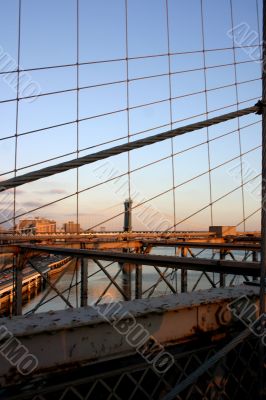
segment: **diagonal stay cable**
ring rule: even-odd
[[[132,211],[133,210],[162,196],[169,192],[173,189],[170,188],[151,197],[139,203],[132,207]],[[104,224],[120,216],[124,215],[124,211],[119,213],[102,221],[101,222],[89,227],[87,230],[91,230],[95,228],[100,225]],[[209,170],[207,170],[191,178],[186,180],[175,186],[175,190],[176,189],[186,184],[207,174]],[[241,185],[240,185],[213,201],[212,200],[212,204],[216,203],[229,195],[235,191],[241,188]],[[199,213],[209,207],[210,203],[208,204],[194,213],[174,225],[177,226],[191,217]],[[220,164],[210,170],[215,170],[223,165],[225,165],[229,162],[234,161],[232,160],[240,157],[238,156],[230,160]],[[243,184],[244,186],[253,180],[258,178],[262,174],[258,174]],[[174,228],[174,226],[172,226],[167,229],[170,230]],[[258,148],[262,146],[257,146]],[[3,221],[3,223],[5,222],[7,221]]]
[[[240,185],[229,191],[212,202],[212,204],[214,204],[228,196],[233,193],[240,189],[241,189],[241,187],[246,185],[250,182],[256,179],[261,176],[261,174],[257,174],[257,175],[253,177],[244,183]],[[209,204],[199,209],[193,213],[181,220],[176,224],[176,226],[186,221],[192,217],[198,214],[209,207],[211,205]],[[170,230],[174,227],[169,227],[168,230]],[[246,221],[246,218],[243,218],[243,221]]]
[[[19,136],[23,136],[31,134],[40,133],[52,129],[62,127],[69,125],[77,124],[77,119],[71,121],[67,121],[60,123],[32,130],[22,132],[17,134]],[[84,122],[95,118],[99,118],[127,111],[125,108],[121,109],[96,115],[83,117],[78,120],[80,122]],[[188,117],[173,121],[174,124],[179,123],[199,117],[204,116],[206,113],[200,113],[198,114],[192,115]],[[233,107],[237,106],[237,103],[235,103],[220,107],[215,109],[209,110],[209,114],[213,113]],[[139,134],[151,131],[158,128],[162,128],[170,125],[167,123],[150,129],[146,129],[129,135],[131,136],[135,136]],[[0,138],[0,141],[10,139],[15,137],[17,135],[13,134]],[[244,104],[248,102],[255,101],[257,97],[255,98],[250,98],[243,101],[239,102],[239,104]],[[100,144],[96,144],[96,145],[84,148],[80,151],[84,151],[95,147],[99,147]],[[150,103],[145,103],[136,107],[138,108],[143,108],[150,105]],[[116,141],[115,139],[102,144],[106,144]],[[118,140],[127,138],[127,134],[125,137],[118,138]],[[137,108],[135,107],[130,107],[132,109]],[[165,99],[166,102],[170,99]],[[74,152],[69,154],[76,154]]]
[[[135,141],[110,148],[96,153],[91,154],[55,165],[12,178],[1,182],[0,192],[31,182],[76,168],[126,152],[137,149],[169,139],[187,133],[234,119],[238,117],[261,112],[261,107],[259,103],[254,106],[250,107],[206,120],[168,131]]]
[[[66,153],[47,159],[36,162],[31,164],[27,164],[17,168],[17,172],[33,167],[63,158],[76,154],[76,151],[71,151],[73,152]],[[79,153],[99,147],[126,139],[129,136],[123,136],[108,141],[102,142],[92,146],[81,148],[79,151]],[[136,136],[158,129],[164,128],[170,125],[169,124],[166,124],[157,126],[131,134],[130,137]],[[190,146],[180,151],[173,153],[173,156],[175,156],[195,148],[208,143],[208,141],[206,140],[204,141],[192,146]],[[209,139],[209,143],[238,132],[238,129],[234,129],[217,136],[213,138]],[[241,130],[242,130],[261,123],[261,119],[257,121],[241,126]],[[12,170],[7,171],[0,173],[0,177],[14,172],[13,168]],[[172,155],[159,159],[157,161],[168,159],[172,157]],[[172,123],[176,123],[181,121],[175,121]],[[131,172],[135,172],[132,169]],[[2,140],[0,137],[0,141]]]
[[[247,184],[261,176],[261,174],[257,174],[257,175],[253,177],[247,181],[231,190],[227,192],[218,198],[211,202],[214,204],[240,189],[243,186],[247,185]],[[210,207],[210,203],[206,204],[206,205],[179,221],[173,226],[168,227],[167,231],[171,230],[175,227],[186,221],[192,217],[198,214],[203,211],[209,207]],[[169,189],[156,195],[132,207],[132,211],[133,210],[150,201],[157,198],[170,191],[172,189]],[[125,213],[121,212],[93,226],[88,228],[88,230],[91,230],[98,226],[102,224],[110,221],[124,214]],[[177,184],[176,188],[179,187],[185,183],[182,183],[178,185]],[[203,175],[207,173],[205,172],[197,176],[198,177],[201,175]],[[247,218],[244,218],[241,222],[246,221]],[[190,179],[186,181],[186,183],[192,180]],[[257,209],[255,213],[258,211]]]
[[[61,197],[58,199],[37,207],[28,211],[16,215],[16,218],[18,218],[41,209],[72,197],[76,195],[76,191],[66,196]],[[89,187],[83,189],[78,192],[82,193],[94,188],[123,177],[127,175],[127,172],[126,172],[101,182]],[[139,203],[131,208],[133,209],[137,208],[149,202],[170,192],[173,188],[170,188],[143,201]],[[175,186],[174,189],[177,189],[207,174],[210,170],[207,170],[184,181]],[[160,159],[131,170],[131,172],[135,172],[169,158],[169,156]],[[98,226],[102,224],[110,221],[124,214],[124,212],[119,212],[121,213],[116,214],[109,218],[104,220],[97,224],[88,228],[89,229],[93,229]],[[213,171],[239,158],[239,155],[213,167],[210,171]],[[246,151],[241,155],[245,155],[256,150],[262,146],[260,145]],[[176,155],[180,154],[192,148],[197,147],[207,142],[204,142],[197,145],[174,154]],[[12,220],[12,218],[8,218],[8,219],[1,221],[0,225],[8,222]]]

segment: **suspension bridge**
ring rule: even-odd
[[[220,2],[205,0],[178,2],[172,0],[64,1],[45,1],[18,0],[0,5],[0,88],[0,109],[3,116],[0,129],[1,178],[0,187],[0,399],[62,400],[127,399],[132,400],[265,399],[265,347],[266,217],[264,203],[266,187],[266,75],[266,1],[250,0],[243,4],[235,0]],[[36,221],[50,228],[37,229]],[[12,35],[7,34],[7,26],[13,29]]]

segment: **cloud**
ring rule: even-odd
[[[13,197],[14,189],[8,189],[0,193],[3,195],[5,194],[6,195],[12,195]],[[25,190],[19,189],[21,188],[16,188],[16,194],[22,194],[26,193]],[[2,187],[1,182],[0,180],[0,187]]]
[[[52,189],[46,190],[35,191],[34,193],[43,195],[56,194],[65,194],[68,192],[64,189],[56,188]]]
[[[26,201],[24,202],[23,202],[19,204],[21,206],[19,207],[32,208],[36,208],[41,206],[43,204],[37,201]]]
[[[26,193],[25,190],[24,190],[17,188],[16,189],[16,194],[22,194]]]
[[[68,192],[64,189],[56,188],[52,189],[48,192],[52,194],[52,193],[57,194],[65,194]]]
[[[13,200],[9,201],[8,200],[4,200],[4,201],[0,199],[0,207],[2,208],[4,206],[13,206]]]

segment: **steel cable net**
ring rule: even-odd
[[[260,35],[261,3],[254,0],[247,3],[244,7],[234,0],[218,5],[209,0],[192,2],[183,3],[162,0],[153,2],[130,1],[106,2],[67,1],[64,5],[50,1],[40,2],[18,0],[1,6],[1,91],[0,106],[2,118],[1,131],[1,181],[58,163],[185,125],[253,105],[261,96],[261,56]],[[19,219],[39,216],[56,220],[58,230],[66,220],[75,220],[84,229],[122,230],[123,224],[123,200],[131,196],[134,205],[133,218],[135,230],[207,230],[209,225],[239,225],[239,229],[259,230],[259,213],[248,218],[259,206],[259,192],[260,154],[260,117],[250,115],[136,150],[24,185],[20,188],[2,193],[2,229],[19,228]],[[6,23],[12,28],[12,36],[5,33]],[[245,181],[253,175],[255,181],[245,187]],[[226,195],[221,201],[214,203],[221,195]],[[237,186],[236,192],[229,194]]]
[[[262,1],[252,0],[243,4],[235,0],[217,3],[210,0],[193,0],[182,2],[171,0],[147,0],[89,1],[83,0],[51,1],[17,0],[0,5],[0,104],[1,120],[0,135],[1,179],[2,183],[0,229],[25,235],[34,232],[30,222],[38,217],[43,223],[42,233],[60,231],[64,223],[73,221],[74,232],[123,231],[124,199],[131,198],[133,202],[132,218],[134,231],[208,231],[210,225],[233,225],[240,231],[260,231],[261,119],[254,106],[261,97],[261,23]],[[113,153],[114,147],[123,145],[132,146],[138,140],[152,141],[152,136],[239,111],[232,119],[179,135],[119,154]],[[48,176],[37,176],[37,179],[8,190],[5,184],[33,173],[71,160],[74,168]],[[143,289],[149,293],[168,276],[174,288],[174,275],[167,269],[160,275],[157,270],[155,282]],[[109,157],[77,167],[83,157],[92,155],[106,150]],[[80,280],[75,263],[71,272],[70,290]],[[211,286],[215,286],[218,279],[205,277]],[[95,294],[101,299],[105,292],[104,288]],[[198,287],[196,279],[191,285],[191,289]],[[167,283],[163,290],[172,290]],[[243,116],[241,110],[251,109]],[[116,266],[112,273],[120,273]]]
[[[262,0],[215,2],[211,0],[115,0],[42,0],[16,0],[0,3],[0,161],[0,240],[12,233],[25,242],[39,235],[52,233],[91,234],[124,231],[124,199],[132,200],[133,231],[160,233],[163,240],[175,232],[209,232],[209,226],[234,226],[240,232],[260,232],[261,190],[261,103],[262,17]],[[188,276],[186,268],[157,264],[131,266],[111,258],[89,257],[86,271],[84,259],[68,254],[51,256],[49,247],[40,255],[28,256],[29,247],[21,245],[23,259],[0,254],[0,315],[24,314],[76,307],[104,302],[135,299],[223,286],[232,286],[253,277],[215,273],[209,265],[219,258],[221,267],[231,260],[258,261],[259,242],[244,249],[201,248],[199,244],[194,248],[183,246],[166,248],[148,240],[132,247],[118,247],[120,254],[135,252],[142,256],[149,254],[187,257],[191,259],[208,258],[209,263]],[[184,399],[256,397],[259,377],[256,373],[259,343],[242,325],[216,343],[198,345],[183,343],[181,352],[175,354],[174,363],[168,374],[158,375],[151,366],[139,361],[121,371],[121,367],[98,376],[97,369],[78,382],[74,373],[70,380],[48,382],[44,393],[37,394],[35,399],[58,398],[125,398],[136,399],[177,398]],[[34,299],[23,296],[24,278],[29,288],[35,282]],[[32,399],[33,384],[20,396]],[[126,242],[127,236],[117,234],[112,241]],[[91,241],[88,246],[101,246],[101,241]],[[81,239],[78,244],[82,250],[87,247]]]

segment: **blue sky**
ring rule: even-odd
[[[59,66],[62,67],[29,71],[27,77],[38,85],[42,93],[64,90],[68,92],[39,97],[33,101],[20,99],[18,109],[17,175],[76,157],[78,149],[80,156],[126,142],[129,128],[130,135],[155,127],[152,131],[132,136],[132,140],[167,130],[171,127],[166,0],[128,0],[128,100],[130,109],[127,114],[126,12],[124,0],[79,0],[79,64],[79,111],[77,116],[77,90],[77,69],[77,0],[21,0],[21,28],[20,69]],[[232,40],[227,33],[232,27],[230,0],[203,0],[203,17],[205,54],[203,50],[201,0],[168,0],[169,12],[169,32],[171,76],[172,114],[173,128],[206,118],[206,101],[204,73],[204,59],[206,64],[207,106],[208,112],[237,103],[237,93],[241,108],[252,105],[261,97],[260,64],[251,59],[252,53],[242,48],[232,50]],[[151,208],[139,207],[134,212],[134,229],[149,229],[157,224],[146,221],[160,218],[171,226],[174,222],[173,205],[175,201],[176,224],[210,203],[209,177],[208,173],[175,189],[175,200],[170,190],[173,185],[171,141],[167,141],[131,152],[130,157],[131,170],[163,158],[164,160],[132,173],[130,179],[134,205],[166,191],[166,193],[149,202]],[[128,170],[127,153],[105,161],[80,168],[78,190],[91,188],[78,196],[79,219],[83,228],[88,228],[123,210],[123,201],[128,195],[128,176],[97,186],[113,174],[126,174]],[[73,196],[35,212],[31,210],[77,192],[77,170],[65,173],[22,186],[17,190],[16,204],[17,213],[56,218],[59,227],[66,220],[76,220],[77,196]],[[14,176],[16,138],[3,139],[15,134],[17,102],[11,100],[16,98],[16,86],[6,83],[6,74],[0,76],[0,111],[1,115],[0,134],[0,166],[1,180]],[[201,145],[174,157],[174,184],[178,185],[208,170],[208,146],[206,142],[206,129],[173,139],[173,152],[177,153],[197,144]],[[238,120],[209,128],[210,169],[239,155]],[[0,0],[0,49],[17,64],[18,44],[18,0]],[[239,120],[242,150],[243,160],[249,169],[248,179],[260,172],[260,148],[247,152],[260,144],[260,117],[253,115]],[[261,21],[262,0],[233,0],[233,26],[246,23],[250,32],[259,33],[251,44],[258,45],[261,27],[258,23],[257,5]],[[213,205],[213,224],[237,224],[243,220],[241,189]],[[229,172],[240,162],[235,160],[211,172],[212,196],[213,201],[241,184],[241,178]],[[176,229],[207,229],[211,223],[210,208],[178,225]],[[256,185],[244,191],[245,217],[260,207],[256,180]],[[258,213],[247,221],[247,229],[258,229],[260,217]],[[122,228],[122,217],[103,224],[109,229]],[[12,194],[1,198],[4,209],[12,208]],[[236,105],[209,114],[213,116],[236,110]],[[69,125],[36,132],[34,131],[65,122]],[[213,141],[217,136],[232,132],[225,137]],[[76,118],[82,119],[77,130]],[[0,72],[4,72],[3,65],[0,58]],[[238,65],[219,66],[234,63],[234,56]],[[157,105],[141,106],[158,101]],[[152,78],[145,78],[153,75],[163,75]],[[10,75],[16,80],[16,73]],[[116,142],[103,144],[112,140]]]

